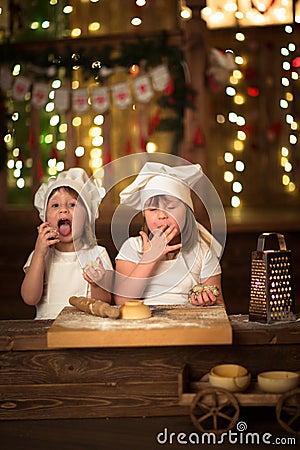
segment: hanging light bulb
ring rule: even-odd
[[[192,17],[192,10],[188,7],[186,6],[186,2],[182,0],[180,3],[180,15],[183,20],[187,21],[191,19]]]

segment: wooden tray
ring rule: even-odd
[[[152,308],[152,317],[147,319],[133,320],[126,320],[122,319],[116,320],[93,316],[80,311],[73,307],[65,307],[53,323],[47,334],[47,345],[51,348],[90,347],[120,347],[195,345],[232,344],[232,329],[225,310],[223,306],[202,307],[184,306],[171,305]]]

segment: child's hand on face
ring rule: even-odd
[[[86,281],[92,285],[97,286],[99,286],[99,284],[106,272],[104,268],[100,258],[98,257],[96,260],[91,262],[87,264],[83,270],[83,276]]]
[[[50,226],[49,222],[44,222],[39,226],[37,227],[38,231],[38,236],[36,242],[35,248],[35,252],[37,252],[43,255],[44,256],[46,255],[49,247],[56,244],[60,242],[59,235],[57,229]]]
[[[165,255],[170,252],[176,251],[180,249],[182,245],[181,243],[173,245],[169,245],[176,235],[177,231],[175,226],[171,225],[161,229],[154,230],[152,234],[153,236],[151,240],[149,238],[147,234],[143,231],[140,232],[143,242],[143,262],[146,263],[157,261]]]

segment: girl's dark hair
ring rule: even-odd
[[[182,252],[186,252],[190,250],[197,243],[199,236],[199,232],[194,214],[190,207],[183,202],[185,206],[186,214],[185,224],[181,232]],[[159,207],[161,200],[165,198],[165,195],[156,195],[147,200],[144,208],[155,207]],[[149,235],[149,230],[144,217],[143,230]]]
[[[48,198],[48,202],[52,196],[53,196],[55,192],[60,191],[58,190],[63,189],[67,192],[73,197],[76,199],[80,198],[78,192],[72,188],[68,186],[61,186],[54,188],[51,192]]]

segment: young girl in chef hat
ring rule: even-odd
[[[111,279],[112,267],[110,259],[105,248],[97,245],[94,229],[94,223],[98,215],[98,210],[101,198],[97,187],[82,168],[70,168],[69,170],[62,172],[55,178],[50,178],[48,182],[41,185],[34,197],[34,204],[38,211],[42,222],[38,229],[38,234],[34,250],[30,255],[24,267],[25,275],[21,288],[21,294],[25,303],[29,305],[36,305],[36,319],[43,319],[55,318],[64,306],[68,305],[70,296],[81,296],[92,297],[110,303]]]
[[[131,237],[124,242],[116,258],[115,302],[120,305],[129,298],[142,298],[147,305],[176,304],[183,304],[189,302],[195,305],[205,306],[223,302],[221,290],[221,270],[218,258],[222,250],[222,246],[216,240],[203,226],[196,222],[191,194],[191,188],[203,175],[200,165],[188,165],[172,167],[156,162],[147,162],[143,167],[134,181],[120,193],[120,203],[138,210],[143,211],[145,226],[139,237]]]

